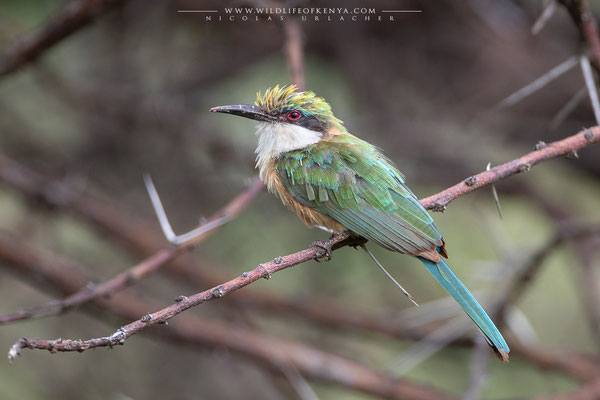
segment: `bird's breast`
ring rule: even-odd
[[[275,159],[273,158],[262,164],[258,165],[260,173],[260,177],[267,186],[269,192],[273,193],[280,198],[284,205],[292,211],[309,227],[321,226],[336,232],[346,231],[346,227],[329,217],[301,203],[291,196],[282,184],[275,166]]]

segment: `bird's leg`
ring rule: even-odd
[[[339,239],[344,239],[348,237],[351,231],[337,232],[326,228],[323,230],[327,230],[332,233],[329,239],[326,241],[317,240],[311,243],[311,247],[317,247],[325,251],[324,255],[320,257],[325,257],[326,262],[327,261],[331,260],[332,256],[332,249],[333,245],[340,241]],[[319,258],[315,258],[316,261],[320,263]],[[316,226],[321,229],[324,227]]]
[[[229,216],[225,216],[206,223],[202,223],[199,227],[181,235],[176,235],[173,231],[169,222],[165,211],[159,196],[153,183],[149,175],[144,175],[145,184],[154,209],[166,239],[172,244],[176,246],[196,238],[209,231],[228,222],[231,218]]]
[[[320,257],[325,257],[325,261],[330,261],[332,257],[332,247],[333,243],[330,238],[330,240],[326,241],[318,240],[312,242],[310,246],[311,247],[316,247],[325,251],[326,252],[322,255],[324,256],[319,255],[315,257],[315,261],[320,262]]]

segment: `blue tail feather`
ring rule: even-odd
[[[456,276],[442,259],[437,264],[431,261],[422,257],[418,257],[423,263],[427,269],[446,291],[452,296],[481,331],[489,344],[503,361],[508,361],[509,348],[501,334],[485,311],[469,291]]]

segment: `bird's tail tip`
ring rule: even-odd
[[[424,264],[428,270],[441,285],[457,302],[479,329],[492,349],[500,360],[504,362],[508,362],[509,358],[508,354],[510,350],[507,344],[498,329],[482,307],[464,285],[456,276],[445,262],[441,259],[436,262],[420,257],[420,259]]]
[[[492,348],[495,354],[502,362],[507,363],[509,362],[509,358],[508,351],[499,348],[494,345],[491,345]]]

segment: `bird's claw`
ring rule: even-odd
[[[330,261],[332,257],[332,242],[330,241],[325,241],[317,240],[311,243],[311,247],[316,247],[320,249],[324,250],[324,254],[317,253],[316,257],[315,255],[315,260],[320,263],[320,258],[324,257],[326,261]]]

